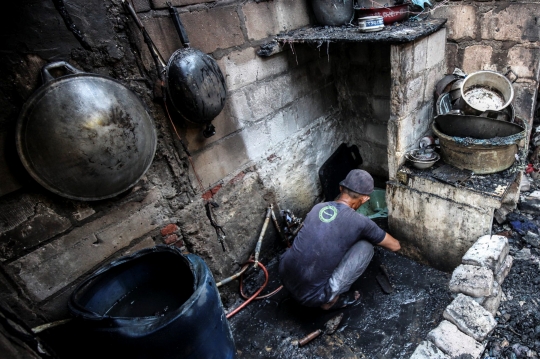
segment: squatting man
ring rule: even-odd
[[[326,310],[341,308],[356,303],[360,298],[359,292],[349,293],[350,287],[366,269],[374,254],[374,245],[379,245],[393,252],[400,250],[400,242],[380,228],[370,219],[356,211],[360,206],[368,201],[374,188],[373,177],[365,171],[356,169],[350,172],[344,180],[340,182],[340,194],[335,201],[326,202],[315,205],[305,218],[304,224],[290,248],[280,258],[279,271],[283,284],[293,298],[303,305],[311,307],[319,307]]]

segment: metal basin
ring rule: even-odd
[[[440,139],[441,153],[443,161],[456,167],[470,170],[477,174],[487,174],[499,172],[508,168],[514,163],[516,154],[518,150],[518,144],[525,136],[525,130],[518,125],[498,120],[473,116],[444,115],[436,117],[432,125],[433,132]]]

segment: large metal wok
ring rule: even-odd
[[[144,174],[151,164],[155,152],[157,140],[153,121],[140,100],[134,93],[115,80],[100,75],[82,72],[63,61],[46,65],[42,70],[43,86],[37,90],[25,104],[18,119],[16,136],[17,150],[23,164],[32,177],[47,189],[61,196],[78,200],[98,200],[112,197],[132,187]],[[51,73],[62,69],[69,74],[54,78]]]

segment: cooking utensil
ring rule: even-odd
[[[216,61],[210,56],[195,48],[191,48],[188,37],[175,7],[168,3],[167,4],[176,29],[185,48],[177,50],[170,58],[167,67],[167,92],[175,109],[187,120],[197,124],[208,124],[223,110],[227,93],[225,79]]]
[[[525,136],[525,130],[518,125],[503,121],[481,117],[454,115],[436,116],[432,126],[433,133],[439,138],[442,159],[447,163],[461,169],[471,170],[476,174],[486,174],[495,173],[507,169],[514,163],[518,148],[518,144]],[[443,131],[440,126],[445,127]]]
[[[363,32],[373,32],[382,30],[384,27],[383,19],[382,16],[366,16],[368,17],[359,18],[358,21],[358,26],[360,31]]]
[[[49,190],[61,196],[78,200],[96,200],[113,197],[133,186],[144,174],[150,166],[155,152],[157,139],[153,121],[140,100],[135,94],[116,80],[96,74],[82,72],[63,61],[47,64],[42,69],[43,84],[24,105],[17,122],[16,143],[19,156],[25,168],[36,181]],[[63,69],[67,75],[55,78],[51,72]]]
[[[511,69],[506,74],[513,73],[516,78],[511,82],[505,75],[492,71],[478,71],[467,76],[464,80],[461,86],[461,96],[466,105],[465,111],[475,115],[487,110],[499,111],[505,108],[512,102],[514,95],[514,91],[512,85],[518,78]]]
[[[211,122],[222,110],[225,104],[226,94],[226,85],[222,72],[214,59],[201,51],[190,47],[189,40],[175,8],[168,2],[170,13],[184,48],[175,51],[166,64],[155,45],[150,38],[132,6],[125,0],[121,0],[124,6],[139,28],[158,67],[158,72],[165,74],[165,86],[168,99],[178,113],[186,120],[192,123],[207,126],[202,135],[209,138],[216,132]]]

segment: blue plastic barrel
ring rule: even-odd
[[[223,359],[236,358],[236,351],[230,328],[226,318],[213,276],[202,259],[194,254],[183,255],[176,247],[158,246],[142,250],[130,256],[116,260],[97,271],[75,289],[70,298],[68,305],[77,322],[79,350],[78,357],[107,358],[146,358]]]

